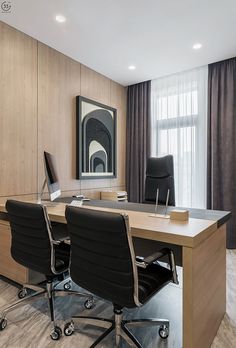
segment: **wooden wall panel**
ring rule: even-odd
[[[126,92],[125,88],[102,75],[75,61],[55,50],[0,22],[0,96],[1,100],[0,107],[0,163],[1,167],[0,186],[0,196],[32,194],[40,190],[44,179],[43,156],[43,151],[47,150],[55,155],[61,188],[64,195],[70,195],[81,192],[97,199],[101,190],[108,190],[113,188],[117,190],[125,189],[125,142]],[[78,94],[104,104],[117,108],[118,127],[117,140],[117,154],[118,158],[117,165],[118,177],[114,179],[108,179],[76,180],[76,103],[75,98]]]
[[[10,27],[0,21],[0,196],[24,193],[25,194],[37,192],[37,41]]]
[[[111,80],[106,77],[87,67],[81,64],[81,94],[85,97],[89,98],[106,105],[110,105],[110,86]]]
[[[89,191],[84,191],[87,189],[94,190],[96,198],[97,196],[96,189],[100,188],[110,190],[125,190],[125,157],[126,135],[126,89],[117,83],[90,69],[83,65],[81,65],[81,95],[113,107],[117,109],[117,179],[82,180],[81,185],[81,189],[89,195]]]
[[[83,65],[81,65],[81,95],[88,98],[104,104],[110,106],[111,90],[110,86],[112,82],[108,78],[94,71]],[[83,193],[85,189],[105,188],[110,189],[111,185],[111,179],[90,179],[88,180],[81,180],[81,189]]]
[[[55,155],[60,182],[61,190],[65,191],[70,190],[78,191],[80,188],[80,183],[75,179],[76,171],[75,161],[76,155],[76,96],[80,94],[80,64],[51,48],[39,42],[38,47],[38,134],[39,144],[38,148],[39,172],[39,190],[44,179],[43,156],[43,150],[51,152]]]
[[[126,146],[126,89],[122,86],[115,82],[111,81],[111,106],[117,109],[117,150],[118,148],[117,155],[117,178],[111,180],[111,188],[116,189],[125,189],[125,168]]]

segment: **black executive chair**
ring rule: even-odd
[[[56,324],[54,318],[54,296],[77,295],[89,298],[85,303],[86,308],[92,307],[93,303],[93,296],[75,291],[65,291],[58,288],[62,283],[68,271],[70,259],[70,246],[62,241],[53,239],[53,232],[57,234],[58,231],[53,230],[50,223],[45,206],[17,201],[11,200],[7,200],[6,207],[10,223],[12,237],[11,252],[13,259],[20,264],[30,269],[43,274],[46,278],[46,287],[28,284],[25,284],[18,294],[20,300],[4,308],[0,314],[0,330],[4,330],[7,325],[6,314],[14,309],[19,305],[24,304],[24,301],[37,299],[42,296],[48,298],[53,329],[51,333],[51,338],[56,341],[61,337],[62,331]],[[69,290],[67,278],[63,288]],[[27,295],[27,289],[36,291]]]
[[[155,203],[156,199],[156,193],[159,188],[159,198],[158,200],[160,204],[165,204],[166,202],[167,193],[168,189],[170,190],[169,195],[169,206],[175,206],[175,199],[174,176],[174,170],[173,155],[168,155],[160,158],[150,157],[147,161],[146,175],[145,186],[145,203]]]
[[[84,324],[89,324],[104,327],[104,323],[107,324],[107,329],[90,347],[94,347],[113,330],[115,330],[116,338],[116,343],[119,344],[121,335],[128,343],[140,348],[142,346],[129,330],[127,326],[133,327],[142,325],[151,326],[160,326],[159,331],[159,335],[163,338],[168,338],[169,321],[164,319],[158,320],[153,319],[135,320],[122,320],[122,311],[124,307],[131,308],[142,306],[144,304],[163,287],[172,281],[178,283],[173,252],[169,248],[143,259],[136,260],[134,253],[131,234],[130,234],[128,217],[117,213],[111,213],[82,208],[68,207],[66,209],[66,216],[71,242],[71,260],[70,273],[73,281],[83,288],[102,298],[112,302],[115,316],[114,320],[99,318],[78,316],[72,318]],[[160,265],[155,261],[159,259],[168,253],[171,268],[170,270]],[[64,334],[68,336],[74,332],[74,322],[72,321],[65,325],[64,330]]]
[[[156,204],[156,199],[157,187],[159,190],[158,203],[162,205],[166,205],[167,193],[169,188],[169,200],[168,205],[175,206],[175,199],[174,176],[174,163],[172,154],[167,156],[156,158],[157,157],[152,157],[147,160],[146,176],[145,183],[145,199],[143,203],[150,204]],[[153,253],[163,247],[158,241],[152,241],[140,238],[134,237],[133,239],[134,247],[136,255],[142,255],[144,256]],[[153,212],[154,214],[154,207]]]

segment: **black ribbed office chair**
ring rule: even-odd
[[[94,347],[113,330],[115,330],[117,345],[122,337],[130,344],[139,348],[142,346],[129,330],[127,326],[144,325],[150,326],[153,325],[160,326],[159,331],[159,335],[163,338],[167,338],[169,333],[169,321],[164,319],[122,320],[122,311],[124,307],[131,308],[142,306],[144,304],[163,287],[172,281],[178,283],[173,252],[169,249],[165,249],[145,259],[136,260],[134,254],[132,240],[128,224],[128,217],[117,213],[111,213],[82,208],[77,208],[68,206],[66,210],[66,216],[71,242],[71,260],[70,273],[73,281],[83,288],[102,298],[112,302],[115,316],[114,320],[100,318],[76,316],[73,320],[65,325],[64,330],[64,334],[68,336],[74,332],[74,320],[78,321],[84,324],[89,324],[104,327],[105,322],[108,326],[107,330],[90,346]],[[166,254],[168,254],[171,268],[170,270],[160,265],[156,261]]]
[[[11,249],[11,253],[14,260],[25,267],[45,275],[46,279],[46,287],[28,284],[25,284],[18,294],[20,300],[8,306],[1,311],[0,318],[0,330],[4,330],[7,325],[6,314],[22,304],[27,300],[35,300],[42,296],[47,297],[49,302],[50,312],[53,329],[51,333],[51,338],[56,341],[61,337],[62,331],[56,324],[54,318],[54,296],[77,295],[89,298],[85,303],[86,308],[93,307],[93,297],[87,294],[69,290],[70,284],[67,279],[63,289],[57,288],[62,285],[64,278],[68,272],[70,257],[70,246],[59,240],[54,240],[53,235],[56,231],[52,229],[45,206],[11,200],[7,200],[6,207],[10,223],[12,238]],[[27,289],[36,291],[27,295]]]
[[[158,158],[152,157],[147,160],[146,178],[145,185],[145,203],[155,203],[156,199],[156,193],[159,188],[159,198],[158,200],[160,204],[165,204],[166,202],[167,193],[168,189],[170,190],[169,195],[169,206],[175,206],[175,199],[174,176],[174,170],[173,155],[168,155],[163,157]]]

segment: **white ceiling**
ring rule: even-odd
[[[0,19],[5,22],[112,79],[124,85],[128,85],[203,65],[231,57],[236,56],[236,0],[230,0],[10,0],[12,6],[11,13],[3,13],[0,9]],[[66,22],[60,24],[54,20],[56,14],[62,14],[67,18]],[[194,51],[191,46],[198,41],[203,44],[202,50]],[[128,70],[128,65],[136,65],[136,70],[132,71]]]

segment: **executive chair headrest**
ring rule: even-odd
[[[172,155],[168,155],[163,157],[158,158],[154,157],[150,157],[147,162],[146,176],[150,177],[161,178],[166,177],[173,176],[174,172],[173,157]]]

